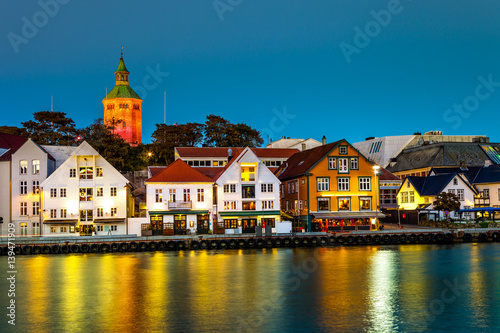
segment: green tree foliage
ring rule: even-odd
[[[201,143],[203,138],[203,125],[196,123],[188,123],[184,125],[173,124],[175,125],[156,124],[156,129],[152,135],[152,142],[151,151],[152,155],[150,161],[158,165],[166,165],[174,161],[174,147],[192,147]]]
[[[131,148],[127,142],[119,136],[115,134],[113,134],[111,128],[105,125],[104,125],[102,117],[95,120],[92,124],[85,128],[79,130],[79,132],[81,139],[86,141],[99,152],[99,154],[103,157],[118,170],[123,171],[128,171],[133,169],[132,161],[129,157]]]
[[[260,132],[243,123],[233,124],[227,120],[219,116],[213,115],[207,115],[204,127],[204,145],[211,147],[257,147],[263,144],[263,140],[260,134]]]
[[[21,128],[13,126],[0,126],[0,132],[19,136],[28,137],[28,133],[25,128]]]
[[[451,193],[441,192],[437,197],[436,195],[436,199],[433,203],[435,209],[439,211],[458,211],[460,208],[460,203],[459,199],[455,194]]]
[[[76,142],[77,131],[76,130],[74,121],[70,118],[66,118],[66,113],[54,111],[40,111],[33,114],[35,120],[31,120],[21,123],[27,132],[29,137],[39,144],[54,145],[74,145]]]

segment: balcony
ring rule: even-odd
[[[191,209],[192,207],[192,201],[183,202],[177,201],[175,202],[168,202],[168,208],[169,210],[182,209]]]

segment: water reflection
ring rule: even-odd
[[[497,308],[500,292],[500,250],[493,244],[445,247],[431,246],[341,247],[335,248],[204,251],[37,256],[19,256],[16,292],[18,323],[15,331],[60,332],[92,331],[119,332],[131,331],[272,332],[318,331],[371,332],[420,331],[427,328],[440,331],[452,329],[457,332],[478,329],[486,332],[500,320]],[[432,304],[439,304],[442,292],[447,286],[444,281],[456,278],[465,286],[462,294],[437,312],[432,314]],[[6,322],[0,322],[0,332],[9,331]],[[0,288],[6,291],[7,283],[0,280]],[[0,269],[6,270],[6,260],[0,263]]]

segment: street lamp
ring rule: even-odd
[[[379,184],[377,176],[378,176],[380,175],[379,170],[380,172],[380,166],[376,165],[373,166],[375,176],[376,198],[376,203],[375,220],[376,230],[380,229],[379,228],[379,221],[378,217],[379,205]]]

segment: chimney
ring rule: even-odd
[[[233,152],[231,148],[229,148],[227,153],[228,155],[228,163],[230,162],[233,157]]]
[[[467,166],[465,161],[463,160],[461,160],[460,163],[460,170],[464,171],[467,170]]]
[[[304,143],[302,143],[301,147],[303,152],[304,151],[306,150],[306,144]]]
[[[326,145],[327,140],[326,142],[326,136],[323,136],[322,139],[322,145]]]
[[[485,160],[484,165],[485,169],[486,168],[492,165],[492,164],[491,160]]]

